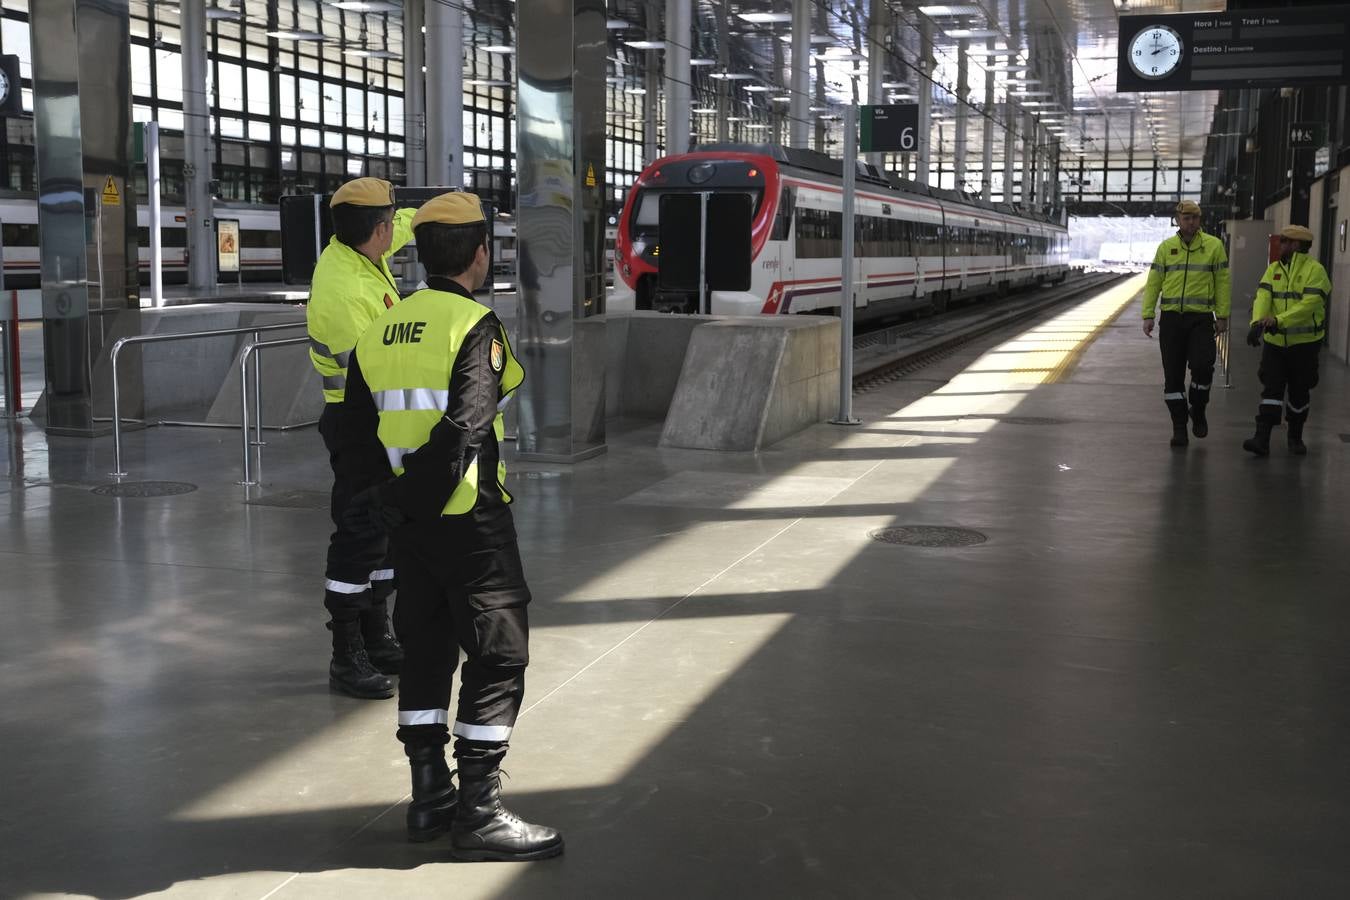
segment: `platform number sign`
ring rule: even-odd
[[[859,151],[864,153],[883,152],[913,152],[918,150],[919,117],[918,104],[892,104],[888,105],[866,105],[861,107]]]

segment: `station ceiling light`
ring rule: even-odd
[[[787,95],[781,95],[770,98],[773,102],[786,103],[790,103],[791,97]]]
[[[513,85],[513,81],[498,79],[470,79],[462,81],[464,85],[473,86],[496,87],[509,87]]]
[[[272,37],[278,40],[301,41],[324,41],[326,38],[322,32],[310,31],[288,30],[266,32],[267,36]]]
[[[749,80],[755,77],[746,73],[724,72],[715,72],[709,74],[709,78],[723,80]]]
[[[331,5],[339,9],[356,12],[384,12],[399,13],[403,11],[402,5],[391,0],[338,0]]]
[[[953,29],[944,29],[944,32],[948,37],[956,39],[985,39],[1000,36],[1001,32],[993,29],[983,28],[957,28]]]
[[[385,49],[348,48],[343,50],[344,55],[362,58],[389,59],[397,59],[401,58],[401,54]]]
[[[690,112],[697,114],[714,114],[718,112],[718,110],[714,108],[693,108]]]
[[[643,50],[657,50],[664,49],[666,45],[664,41],[637,40],[635,41],[624,41],[625,45],[634,49]]]
[[[624,93],[635,95],[645,95],[647,92],[645,88],[639,87],[633,87],[624,89]]]
[[[205,15],[208,20],[214,20],[237,21],[243,19],[243,11],[236,9],[231,9],[215,6],[210,6],[205,8]]]
[[[746,124],[745,128],[748,130],[764,130],[768,128],[767,124],[757,123]]]
[[[792,13],[758,12],[750,12],[748,13],[738,13],[738,17],[744,21],[756,24],[783,23],[792,21]]]
[[[505,45],[489,45],[479,48],[486,52],[496,54],[514,54],[516,51],[514,47]]]
[[[828,35],[818,35],[814,34],[809,37],[809,43],[812,45],[831,45],[835,43],[835,37]],[[792,35],[781,35],[779,40],[790,44],[792,40]]]
[[[716,60],[707,58],[694,58],[689,61],[689,65],[692,67],[701,67],[716,65]]]
[[[748,92],[762,93],[770,91],[772,88],[765,85],[755,84],[753,85],[747,85],[743,86],[743,89]]]
[[[919,7],[919,12],[926,16],[933,17],[977,15],[983,15],[985,12],[983,8],[974,4],[952,4],[950,5],[928,5]]]
[[[631,23],[623,19],[611,18],[612,19],[607,19],[606,26],[608,30],[623,30],[632,27]]]

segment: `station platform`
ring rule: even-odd
[[[1240,898],[1349,896],[1350,730],[1346,533],[1350,533],[1350,371],[1324,355],[1304,459],[1288,456],[1280,433],[1267,460],[1242,452],[1257,405],[1256,352],[1234,340],[1231,389],[1214,388],[1209,438],[1172,450],[1157,345],[1139,331],[1138,280],[1003,332],[854,399],[858,427],[817,425],[758,454],[658,449],[659,421],[610,420],[607,455],[570,467],[512,463],[510,485],[533,602],[531,663],[524,707],[506,763],[506,803],[523,816],[563,830],[566,855],[533,864],[456,865],[445,841],[411,845],[403,836],[408,767],[394,735],[395,701],[361,701],[329,694],[321,574],[327,535],[328,463],[313,429],[267,435],[260,488],[240,488],[237,432],[157,427],[125,435],[129,481],[182,482],[185,494],[116,498],[91,491],[110,484],[110,442],[47,437],[27,423],[10,423],[0,536],[8,602],[0,642],[0,896],[569,898],[573,897]]]

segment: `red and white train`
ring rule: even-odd
[[[681,312],[696,311],[696,295],[662,290],[658,282],[660,197],[671,192],[731,192],[749,194],[753,203],[751,281],[748,291],[711,291],[712,314],[836,313],[841,305],[842,181],[840,161],[809,151],[765,145],[713,145],[694,152],[659,159],[644,170],[626,198],[615,239],[615,288],[606,305],[611,310],[648,309]],[[1016,212],[1010,206],[973,201],[958,194],[897,180],[861,165],[856,184],[855,266],[856,314],[860,321],[922,308],[943,309],[950,301],[1009,290],[1021,285],[1063,280],[1068,272],[1069,240],[1064,225]]]

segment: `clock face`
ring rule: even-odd
[[[1133,71],[1142,78],[1153,80],[1165,78],[1177,70],[1182,58],[1183,46],[1179,34],[1169,27],[1159,25],[1146,28],[1138,33],[1131,41],[1128,50],[1129,63]]]
[[[3,70],[0,70],[0,105],[9,97],[11,86],[9,78]]]

